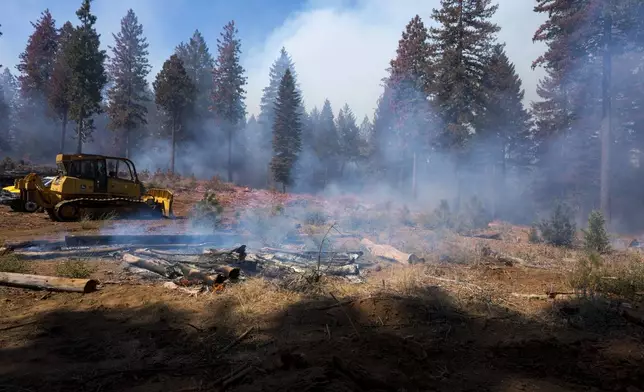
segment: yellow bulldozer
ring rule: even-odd
[[[99,218],[111,214],[157,215],[169,218],[173,216],[172,208],[173,200],[173,193],[166,189],[146,189],[138,178],[134,162],[125,158],[86,154],[58,154],[55,159],[59,173],[47,188],[39,176],[33,173],[15,181],[14,187],[20,191],[20,199],[26,202],[33,202],[48,213],[51,219],[57,221],[75,221],[85,217]]]

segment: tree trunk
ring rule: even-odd
[[[67,125],[68,123],[68,115],[67,111],[64,111],[62,119],[61,134],[60,153],[64,153],[65,142]]]
[[[412,194],[412,196],[415,200],[417,197],[417,185],[416,181],[417,173],[417,156],[415,152],[413,153],[412,168],[412,190],[411,188]]]
[[[130,130],[128,126],[125,130],[125,158],[128,158],[129,160],[129,140]]]
[[[80,120],[77,125],[77,146],[76,153],[78,154],[82,154],[82,133],[84,124],[84,120]]]
[[[171,156],[170,169],[171,173],[174,173],[175,167],[175,156],[176,134],[176,119],[173,115],[172,123],[171,136]]]
[[[600,182],[600,202],[601,210],[607,222],[611,221],[610,202],[610,158],[611,136],[611,121],[612,113],[611,96],[612,50],[612,18],[609,10],[606,15],[604,23],[604,45],[603,68],[602,91],[602,118],[601,141],[601,159]]]
[[[227,168],[228,182],[232,183],[233,179],[232,160],[232,129],[229,129],[228,136],[228,159]]]

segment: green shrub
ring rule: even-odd
[[[29,268],[28,263],[20,258],[14,254],[8,254],[0,256],[0,272],[19,273],[25,273],[29,272]]]
[[[538,225],[542,235],[543,240],[547,243],[554,246],[571,246],[574,242],[576,230],[576,226],[573,220],[573,215],[571,209],[566,205],[562,203],[557,203],[549,219],[541,221]]]
[[[87,278],[96,270],[90,264],[84,261],[80,260],[70,260],[61,263],[56,266],[56,275],[62,277],[73,278],[80,279]]]
[[[221,224],[221,214],[223,213],[224,209],[214,193],[210,193],[206,192],[203,198],[193,206],[191,213],[191,218],[195,224],[217,227]]]
[[[606,230],[604,217],[600,211],[593,211],[589,214],[588,223],[588,229],[582,229],[584,237],[583,239],[584,243],[584,248],[590,251],[601,253],[606,253],[610,251],[610,240]]]
[[[543,242],[540,236],[536,225],[532,225],[530,229],[529,234],[528,240],[529,242],[535,244]]]

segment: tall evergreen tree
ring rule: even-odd
[[[356,122],[356,118],[353,112],[350,108],[348,104],[345,104],[340,111],[337,118],[337,127],[339,135],[340,157],[341,155],[340,170],[341,177],[347,164],[358,161],[360,154],[360,145],[359,130]]]
[[[339,146],[339,136],[331,103],[328,99],[326,99],[320,112],[315,131],[313,150],[317,157],[321,165],[320,169],[321,173],[322,186],[326,186],[335,176],[338,168]]]
[[[63,25],[58,34],[58,43],[51,77],[47,95],[50,108],[54,114],[61,122],[60,154],[65,151],[65,142],[71,98],[69,91],[69,87],[71,78],[71,70],[67,62],[66,53],[70,50],[69,48],[74,32],[74,26],[68,21]]]
[[[1,30],[0,32],[0,37],[1,37],[3,33],[2,32]],[[2,64],[0,64],[0,68],[2,68]],[[0,29],[2,25],[0,23]]]
[[[149,98],[146,92],[147,82],[146,78],[150,71],[150,66],[147,58],[148,54],[148,44],[146,39],[143,35],[143,27],[139,22],[133,10],[129,9],[126,15],[121,21],[121,31],[114,36],[115,44],[112,48],[112,56],[108,65],[108,69],[111,77],[112,85],[108,92],[108,104],[107,113],[110,119],[109,126],[113,131],[122,132],[126,158],[130,155],[130,145],[133,138],[132,132],[136,130],[141,131],[147,122],[147,108],[146,103]]]
[[[358,131],[360,143],[360,156],[363,161],[369,160],[373,149],[372,144],[373,140],[373,125],[366,114],[359,127]]]
[[[213,71],[212,111],[214,115],[216,125],[225,133],[228,150],[228,161],[227,165],[228,181],[233,182],[233,163],[232,148],[234,135],[244,124],[246,109],[244,101],[246,80],[243,68],[240,63],[241,43],[237,36],[238,32],[233,20],[224,26],[224,30],[221,34],[221,38],[217,40],[218,54]]]
[[[486,147],[494,149],[487,161],[488,164],[500,165],[504,177],[509,161],[515,164],[524,166],[531,161],[528,146],[530,134],[531,120],[530,116],[523,106],[524,92],[521,79],[506,54],[503,45],[496,45],[492,51],[492,55],[488,60],[482,86],[485,92],[484,105],[485,110],[480,116],[477,125],[476,137],[480,140],[485,140]]]
[[[11,110],[9,103],[4,91],[5,89],[3,83],[0,83],[0,155],[6,154],[11,151],[10,138]]]
[[[91,12],[91,0],[84,0],[76,14],[82,23],[75,28],[65,54],[66,61],[70,69],[70,80],[68,93],[70,98],[69,118],[75,121],[77,142],[76,152],[81,154],[83,143],[90,137],[94,128],[93,115],[101,112],[102,91],[107,82],[104,64],[106,57],[105,51],[100,49],[100,36],[95,30],[96,17]]]
[[[389,179],[398,183],[410,175],[412,171],[415,154],[429,152],[434,136],[435,119],[429,103],[430,87],[434,79],[433,71],[429,62],[435,52],[430,44],[428,31],[420,17],[416,15],[406,26],[399,41],[396,56],[390,63],[385,84],[387,99],[379,101],[387,105],[379,107],[379,117],[377,133],[380,137],[380,147],[387,158],[380,165],[396,169],[393,173],[397,177]]]
[[[302,96],[297,80],[297,74],[294,63],[291,58],[286,49],[282,46],[278,57],[272,65],[269,71],[269,84],[263,89],[260,104],[260,112],[257,118],[261,128],[262,142],[260,150],[255,152],[255,156],[262,165],[267,165],[270,159],[270,154],[266,154],[266,151],[270,151],[270,147],[272,138],[272,127],[274,122],[275,112],[275,103],[277,99],[280,84],[286,70],[289,69],[295,82],[298,93]],[[300,108],[302,120],[306,113],[304,107],[303,100]]]
[[[170,170],[174,173],[175,165],[175,161],[176,135],[181,129],[185,114],[189,113],[195,98],[196,93],[196,89],[191,79],[187,74],[183,66],[182,62],[175,53],[169,59],[165,61],[161,70],[157,75],[153,85],[155,93],[155,102],[159,108],[163,110],[170,121],[171,143],[171,153]]]
[[[488,174],[483,179],[488,183],[492,198],[494,216],[499,212],[499,207],[506,205],[507,189],[507,174],[511,171],[521,170],[524,176],[528,165],[533,162],[531,158],[530,139],[531,119],[523,104],[524,92],[521,81],[505,52],[504,45],[497,44],[492,51],[492,55],[488,60],[482,86],[485,93],[484,107],[485,111],[478,117],[474,139],[474,156],[471,162],[479,168],[484,168]]]
[[[273,157],[271,161],[271,168],[275,181],[282,184],[282,190],[286,193],[286,187],[292,185],[294,181],[294,176],[293,169],[301,149],[301,98],[299,93],[296,88],[295,81],[289,69],[286,69],[279,88],[277,100],[275,106],[275,121],[273,127]]]
[[[22,94],[27,98],[32,100],[40,105],[46,97],[46,94],[54,66],[54,60],[57,48],[57,31],[54,20],[49,10],[45,10],[41,15],[37,22],[31,24],[35,30],[29,38],[25,51],[20,54],[20,61],[16,68],[20,71],[19,79]]]
[[[441,0],[441,8],[433,10],[432,17],[439,25],[430,29],[430,36],[437,50],[434,58],[435,80],[432,87],[435,105],[447,131],[443,138],[442,146],[449,147],[463,146],[473,129],[476,115],[483,112],[484,94],[482,83],[486,68],[487,59],[490,55],[499,27],[490,21],[499,5],[492,5],[492,0]]]
[[[0,79],[0,88],[2,86],[4,102],[7,106],[9,117],[2,120],[3,123],[0,127],[4,127],[4,135],[9,145],[5,144],[5,148],[15,149],[16,136],[19,134],[19,116],[21,109],[22,100],[20,94],[19,84],[16,77],[11,72],[9,68],[5,68]]]
[[[183,138],[187,140],[196,141],[202,140],[206,130],[205,124],[211,116],[210,111],[212,91],[212,71],[215,65],[214,60],[205,41],[202,34],[197,29],[187,43],[181,43],[175,48],[175,52],[182,61],[186,72],[191,79],[196,88],[196,96],[190,120],[184,133]]]
[[[282,47],[279,56],[272,65],[269,72],[269,85],[264,88],[260,103],[260,113],[258,117],[258,122],[268,130],[271,130],[274,122],[275,112],[275,103],[277,99],[281,82],[286,70],[289,69],[295,82],[299,95],[301,93],[297,85],[297,73],[293,62],[290,56],[284,47]]]
[[[586,136],[575,135],[575,139],[580,141],[577,147],[581,154],[588,154],[589,147],[598,151],[586,159],[587,164],[579,167],[584,173],[577,172],[577,180],[588,185],[597,174],[599,178],[599,198],[602,212],[610,223],[611,217],[610,203],[611,191],[611,149],[615,141],[613,110],[614,90],[612,81],[614,74],[613,70],[615,57],[632,47],[633,40],[637,40],[638,33],[633,34],[633,28],[642,22],[636,19],[642,2],[620,1],[582,0],[570,2],[547,0],[538,0],[534,12],[548,14],[548,20],[536,31],[533,40],[547,43],[548,48],[545,54],[535,61],[535,65],[542,65],[548,70],[550,78],[549,83],[554,91],[559,90],[563,96],[560,100],[566,104],[565,109],[575,121],[575,126],[579,131],[586,130]],[[574,188],[578,190],[580,183],[575,183]],[[592,167],[597,161],[597,168]]]

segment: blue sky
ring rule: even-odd
[[[307,107],[320,106],[326,97],[330,99],[336,111],[345,103],[349,104],[359,116],[372,116],[381,89],[380,84],[389,60],[393,56],[402,31],[409,20],[417,13],[429,25],[432,8],[439,6],[439,0],[227,0],[94,0],[92,4],[102,42],[105,48],[113,42],[111,34],[118,31],[121,19],[131,7],[143,25],[149,43],[150,61],[153,67],[149,80],[153,79],[165,59],[170,56],[178,43],[188,40],[195,29],[200,29],[214,55],[216,51],[216,41],[224,24],[235,19],[242,40],[243,64],[248,74],[247,103],[249,113],[257,113],[261,91],[268,81],[268,68],[278,55],[280,47],[285,46],[293,58]],[[495,21],[503,28],[498,38],[507,44],[506,49],[523,80],[528,101],[535,98],[536,83],[543,72],[530,70],[530,62],[541,54],[543,46],[532,43],[532,35],[541,22],[543,17],[532,13],[533,2],[526,0],[497,0],[500,6]],[[44,9],[49,8],[59,26],[68,20],[77,24],[75,13],[81,0],[2,0],[0,51],[0,63],[14,71],[19,53],[23,51],[32,28],[30,22],[37,20]]]

